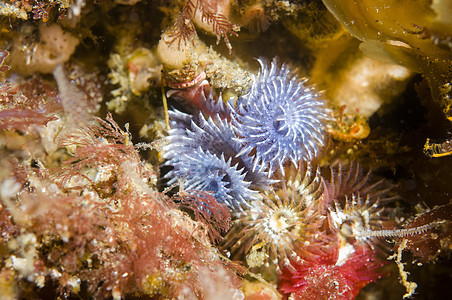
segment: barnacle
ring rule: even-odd
[[[252,152],[255,153],[254,166],[263,165],[272,173],[279,168],[284,175],[283,165],[286,161],[290,161],[296,166],[300,160],[311,161],[320,154],[324,146],[327,134],[326,129],[326,122],[330,119],[329,111],[325,106],[324,102],[312,87],[305,86],[306,80],[302,80],[295,75],[285,63],[280,68],[275,58],[268,68],[264,61],[259,59],[262,68],[248,93],[238,99],[238,107],[233,116],[232,122],[235,126],[239,141],[245,145],[239,155],[248,155]]]

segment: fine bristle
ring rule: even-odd
[[[305,81],[297,77],[285,63],[280,68],[275,58],[268,67],[260,59],[261,69],[249,92],[237,100],[238,106],[231,118],[240,141],[244,146],[240,154],[247,155],[255,151],[254,163],[255,167],[264,166],[272,173],[279,169],[284,175],[284,169],[283,165],[287,162],[292,162],[295,166],[300,161],[311,161],[319,155],[324,147],[327,134],[325,125],[330,118],[329,110],[325,107],[325,103],[313,88],[305,86]]]
[[[249,163],[245,160],[236,159],[235,155],[240,147],[240,143],[235,140],[235,135],[231,124],[216,116],[206,119],[201,113],[196,117],[174,110],[169,112],[172,129],[169,131],[168,144],[164,147],[165,153],[163,157],[167,160],[165,164],[174,168],[164,177],[170,178],[169,184],[175,183],[180,179],[184,179],[184,189],[194,189],[213,193],[213,195],[219,202],[226,203],[233,209],[238,209],[248,201],[257,198],[257,192],[253,190],[254,186],[267,185],[271,182],[266,173],[257,171],[248,173]]]
[[[309,252],[315,245],[324,243],[323,235],[318,235],[324,219],[316,210],[319,194],[317,189],[311,189],[312,184],[307,184],[303,190],[302,186],[314,177],[316,173],[310,169],[306,173],[293,179],[289,187],[282,181],[274,185],[274,189],[266,192],[262,200],[252,202],[250,209],[244,211],[244,213],[236,222],[225,238],[224,248],[229,249],[234,257],[246,256],[248,267],[266,267],[279,269],[283,265],[290,268],[291,261],[299,261],[314,254]],[[300,244],[313,246],[299,248]],[[317,234],[316,241],[310,238]]]
[[[408,228],[388,230],[364,230],[358,233],[358,238],[376,237],[407,237],[415,235],[423,234],[427,231],[446,222],[435,222],[428,224],[417,227],[412,228]]]

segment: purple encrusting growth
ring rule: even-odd
[[[238,156],[248,155],[254,153],[254,168],[265,167],[271,174],[278,169],[284,174],[283,164],[290,160],[296,167],[299,161],[305,161],[310,162],[320,154],[325,145],[325,140],[327,135],[326,122],[331,118],[329,110],[325,107],[325,103],[312,87],[305,86],[306,80],[298,78],[285,63],[279,68],[275,58],[268,68],[260,58],[259,61],[262,68],[248,93],[237,100],[238,106],[233,112],[232,121],[238,136],[237,140],[244,145]]]

